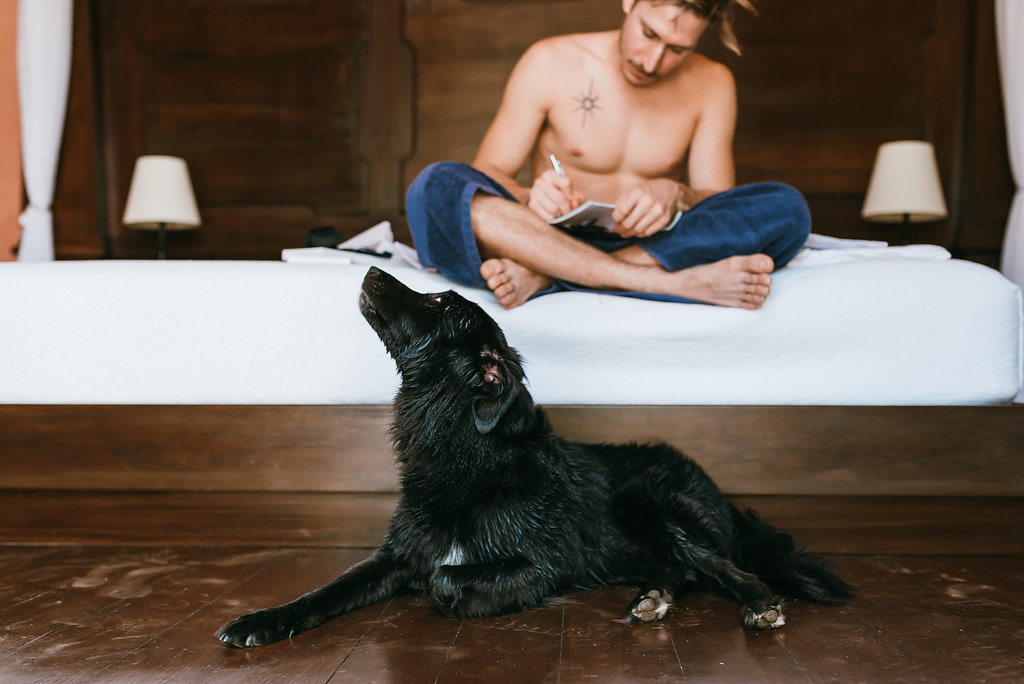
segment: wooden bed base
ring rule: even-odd
[[[1024,405],[979,407],[717,406],[554,406],[546,408],[557,431],[565,437],[585,441],[668,441],[698,460],[729,494],[865,495],[1024,496]],[[395,492],[398,488],[387,431],[390,420],[389,406],[234,406],[0,405],[0,439],[3,445],[0,480],[5,488],[239,491]]]
[[[203,543],[376,544],[386,526],[398,487],[387,430],[390,419],[389,406],[234,406],[0,405],[0,520],[0,541],[23,543]],[[975,407],[719,406],[554,406],[547,409],[555,428],[565,437],[586,441],[668,441],[687,452],[704,466],[728,495],[748,500],[777,499],[776,515],[787,516],[790,528],[818,508],[870,502],[881,520],[907,514],[908,497],[916,501],[914,519],[940,515],[945,526],[969,509],[986,518],[1019,519],[1024,507],[1024,406]],[[980,547],[990,553],[1007,551],[1005,539]],[[977,544],[973,526],[960,536],[963,544]],[[884,548],[900,542],[891,536],[878,542]],[[863,505],[851,507],[851,516],[862,516]],[[921,539],[919,532],[909,531],[906,539]]]

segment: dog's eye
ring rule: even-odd
[[[433,302],[438,304],[442,303],[443,295],[439,293],[435,294],[431,294],[427,295],[429,300]]]

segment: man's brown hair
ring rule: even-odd
[[[741,54],[740,46],[733,29],[733,9],[738,5],[756,15],[757,11],[750,0],[661,0],[679,6],[684,9],[692,12],[701,18],[709,20],[711,25],[717,24],[719,37],[723,45],[738,55]]]

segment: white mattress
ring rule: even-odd
[[[775,276],[773,292],[763,309],[753,312],[691,304],[657,303],[607,295],[564,293],[539,298],[514,311],[502,311],[488,291],[454,288],[494,315],[524,357],[534,398],[546,404],[979,404],[1011,401],[1020,389],[1022,366],[1021,291],[992,269],[951,259],[940,249],[892,249],[805,253]],[[283,404],[388,404],[398,384],[393,364],[357,310],[357,295],[366,265],[342,263],[93,261],[77,262],[0,264],[0,403]],[[417,290],[434,291],[452,287],[442,276],[393,265],[387,269]]]

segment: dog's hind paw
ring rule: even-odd
[[[744,625],[749,629],[764,630],[781,628],[786,622],[781,603],[766,606],[763,610],[756,610],[748,608],[744,609]]]
[[[629,614],[626,619],[627,622],[637,622],[650,623],[664,619],[672,605],[672,596],[665,590],[652,589],[641,593],[631,602],[629,609]]]

